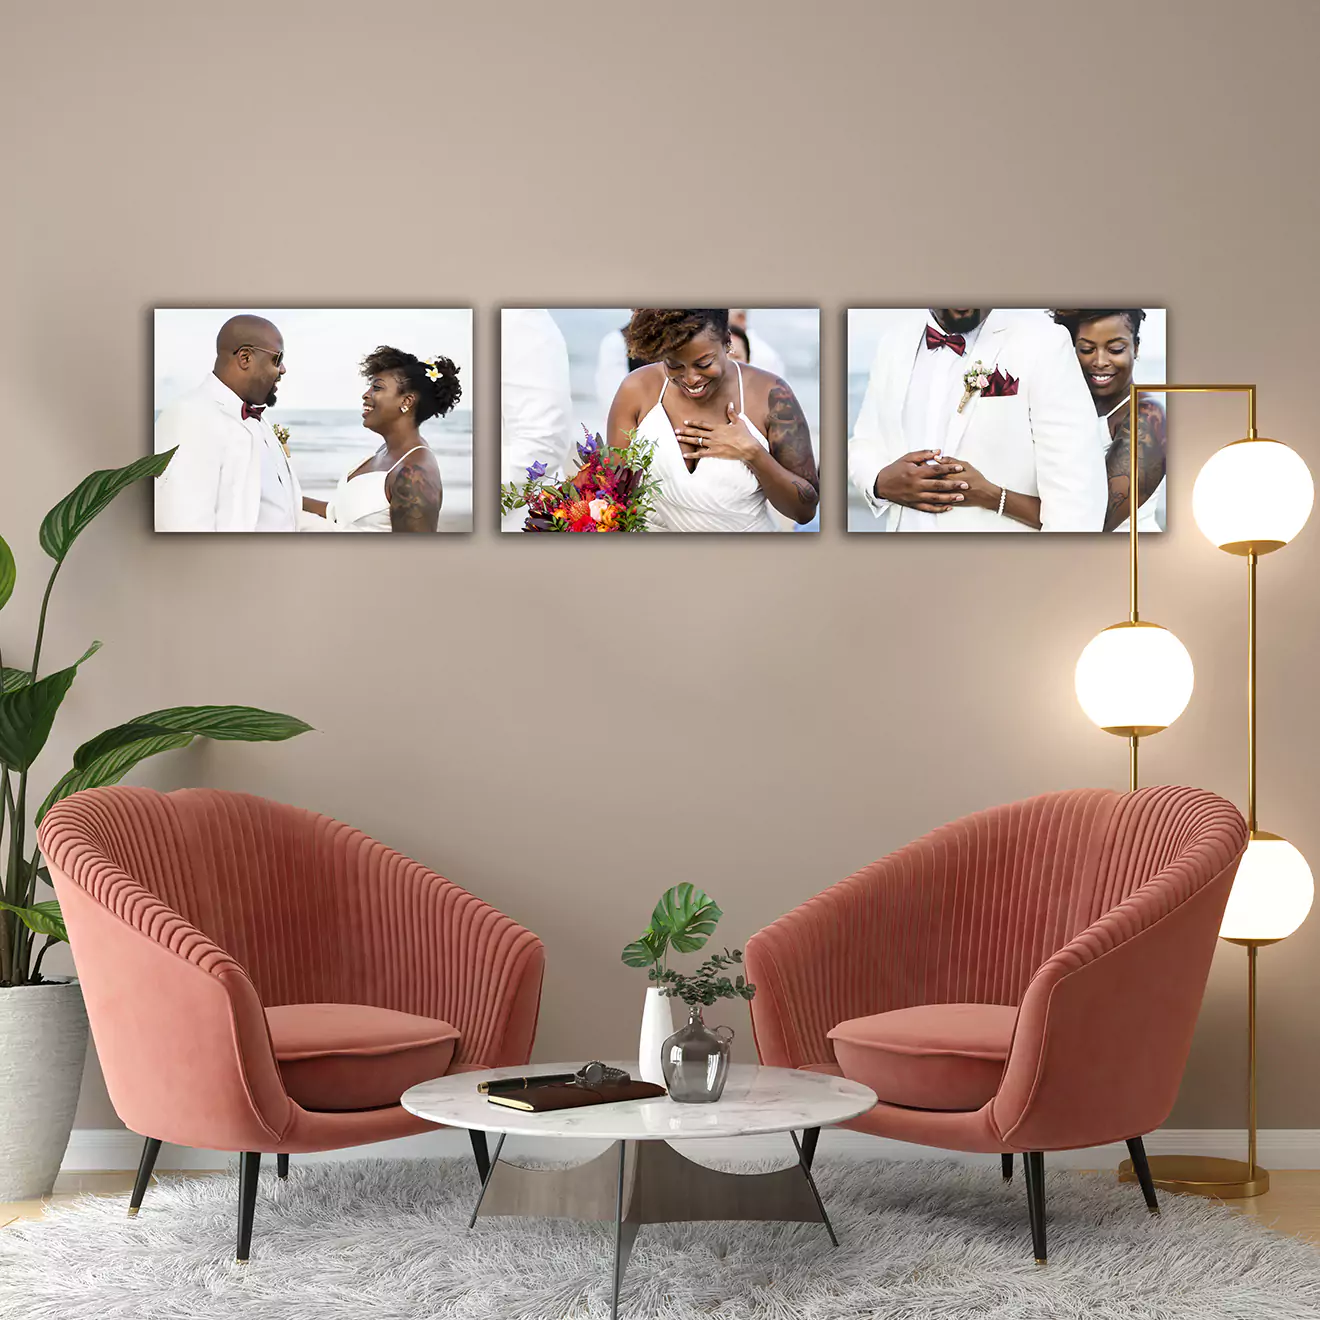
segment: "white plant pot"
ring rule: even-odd
[[[51,1193],[72,1129],[87,1051],[88,1025],[80,984],[70,979],[30,986],[0,987],[0,1202],[36,1199]]]
[[[665,1084],[661,1064],[662,1046],[675,1029],[673,1018],[673,999],[663,995],[657,987],[647,988],[642,1017],[639,1045],[639,1073],[641,1080],[661,1085]]]

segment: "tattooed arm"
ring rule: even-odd
[[[442,499],[442,486],[438,463],[431,451],[423,449],[408,458],[394,473],[387,494],[389,500],[391,528],[392,532],[436,532]]]
[[[779,378],[773,378],[769,391],[765,430],[770,452],[760,449],[749,465],[756,476],[769,502],[782,514],[800,524],[808,523],[815,516],[819,500],[819,477],[806,418],[790,386]]]
[[[1147,501],[1165,475],[1166,465],[1166,421],[1164,408],[1157,400],[1139,395],[1137,449],[1138,480],[1137,489],[1139,507]],[[1112,532],[1130,513],[1130,409],[1124,408],[1115,417],[1117,424],[1111,431],[1112,441],[1107,454],[1108,500],[1103,531]]]

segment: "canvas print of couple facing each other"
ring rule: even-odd
[[[1030,309],[922,308],[849,311],[849,531],[1127,532],[1131,493],[1129,389],[1133,383],[1165,381],[1166,319],[1163,309]],[[1162,400],[1154,394],[1139,399],[1137,446],[1138,532],[1165,530],[1166,422]]]
[[[157,309],[155,327],[155,452],[176,451],[155,485],[155,528],[162,532],[426,532],[471,530],[471,411],[461,407],[471,354],[471,314],[465,310],[395,311],[296,309],[274,312],[219,312],[207,309]]]

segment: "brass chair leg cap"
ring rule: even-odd
[[[131,1218],[137,1216],[139,1212],[139,1207],[128,1207],[127,1216]]]
[[[247,1258],[236,1258],[235,1263],[239,1265],[246,1265],[249,1263]]]
[[[1045,1267],[1047,1264],[1047,1258],[1035,1258],[1035,1264],[1039,1267]]]
[[[1161,1214],[1161,1208],[1157,1206],[1153,1207],[1148,1207],[1148,1211],[1151,1215],[1158,1216]]]

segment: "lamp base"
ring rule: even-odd
[[[1257,1165],[1253,1169],[1247,1162],[1217,1157],[1178,1155],[1151,1156],[1148,1161],[1153,1182],[1158,1188],[1175,1193],[1198,1195],[1223,1199],[1238,1199],[1258,1196],[1269,1190],[1269,1172]],[[1135,1182],[1137,1178],[1131,1160],[1123,1160],[1119,1166],[1118,1177],[1120,1182]]]

